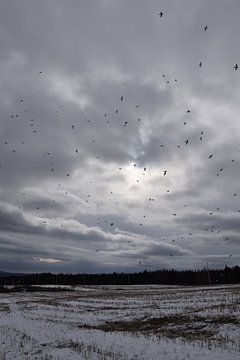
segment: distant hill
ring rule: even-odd
[[[14,273],[8,272],[0,271],[0,277],[16,276],[23,276],[26,274],[22,273]]]

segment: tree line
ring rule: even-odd
[[[167,270],[167,269],[152,271],[145,270],[141,272],[130,273],[120,272],[94,274],[84,273],[75,274],[69,273],[60,273],[56,274],[48,272],[49,273],[36,273],[21,275],[11,275],[0,277],[0,285],[70,285],[74,286],[79,285],[130,285],[151,284],[174,285],[204,285],[227,284],[231,283],[233,284],[240,283],[240,267],[238,266],[230,267],[227,266],[223,269],[207,270],[209,269],[195,270]]]

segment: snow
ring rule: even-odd
[[[240,286],[202,287],[191,288],[187,287],[130,286],[110,287],[94,287],[83,288],[77,287],[75,291],[57,292],[11,293],[0,293],[0,360],[27,359],[71,359],[145,360],[158,359],[176,360],[190,359],[229,360],[239,359],[240,343],[239,335],[240,331],[240,311],[239,304]],[[125,331],[120,331],[114,326],[120,322],[126,326]],[[136,323],[136,328],[132,331],[128,326],[131,321]],[[154,328],[155,321],[158,326]]]

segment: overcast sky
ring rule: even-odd
[[[161,268],[202,268],[207,265],[216,268],[240,264],[240,69],[234,66],[240,62],[239,31],[240,0],[40,0],[0,0],[0,262],[0,270],[9,271],[98,272],[155,270]]]

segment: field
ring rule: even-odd
[[[240,286],[196,287],[166,287],[151,285],[153,286],[109,286],[81,287],[61,292],[47,291],[8,293],[0,293],[0,359],[12,360],[17,359],[88,359],[113,360],[174,359],[178,360],[189,359],[227,360],[239,359],[240,349]]]

